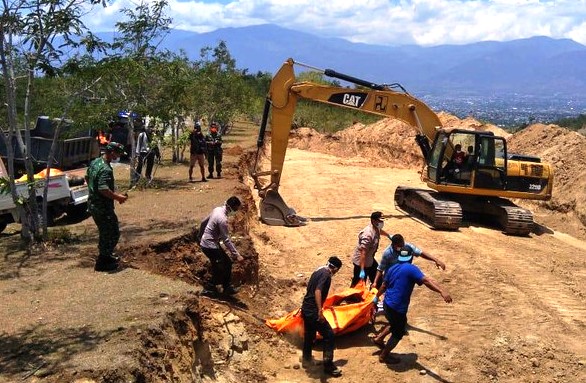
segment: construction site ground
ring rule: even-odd
[[[368,126],[357,124],[331,136],[308,129],[298,129],[291,134],[280,190],[287,204],[309,220],[306,226],[294,228],[262,225],[258,219],[258,198],[248,173],[255,162],[256,125],[238,123],[225,138],[224,178],[189,184],[186,163],[172,164],[166,151],[151,185],[130,190],[127,203],[116,206],[122,234],[117,253],[124,258],[124,269],[113,274],[92,271],[97,251],[97,231],[91,217],[75,223],[64,217],[50,230],[52,242],[29,252],[19,244],[19,225],[11,224],[0,236],[0,382],[301,382],[324,381],[355,382],[559,382],[578,383],[586,381],[586,166],[586,137],[554,126],[536,125],[509,137],[509,151],[538,155],[557,168],[553,199],[545,203],[514,201],[533,210],[537,226],[528,237],[508,236],[486,222],[466,221],[458,232],[436,231],[394,209],[393,192],[397,185],[424,186],[420,180],[421,163],[409,128],[387,120]],[[375,324],[336,339],[335,360],[344,373],[340,378],[325,377],[318,366],[303,370],[299,362],[300,340],[278,335],[264,324],[264,319],[280,317],[299,307],[311,272],[335,254],[345,263],[332,282],[332,293],[349,287],[352,272],[351,257],[360,230],[369,223],[370,212],[377,210],[386,213],[385,231],[402,233],[408,240],[447,263],[445,272],[430,263],[418,258],[416,264],[450,291],[454,303],[448,304],[424,286],[415,288],[409,313],[409,333],[395,350],[402,362],[391,367],[378,362],[377,350],[368,337],[386,322],[380,315]],[[208,262],[194,242],[194,229],[210,210],[235,193],[246,205],[230,222],[234,241],[246,260],[234,268],[234,281],[243,287],[233,300],[211,299],[199,295]],[[470,119],[462,120],[441,114],[444,125],[498,130]],[[122,190],[128,186],[129,165],[115,164],[117,183]],[[320,343],[316,345],[314,356],[321,360]],[[379,254],[390,242],[383,237]],[[264,169],[269,168],[266,158],[260,158]]]

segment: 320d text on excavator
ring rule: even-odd
[[[257,154],[252,176],[260,197],[260,217],[262,222],[271,225],[300,226],[306,221],[287,205],[279,193],[280,182],[291,128],[298,100],[303,99],[359,111],[370,114],[398,119],[415,128],[415,138],[424,159],[424,170],[421,174],[422,180],[430,189],[413,188],[408,186],[397,186],[394,196],[397,208],[437,229],[444,230],[458,230],[464,217],[487,216],[507,234],[526,236],[533,230],[534,224],[532,212],[515,204],[509,199],[550,200],[552,192],[553,167],[536,157],[508,153],[506,139],[492,133],[444,127],[436,113],[423,102],[409,94],[399,84],[387,85],[366,81],[328,69],[322,70],[287,59],[272,79],[266,100],[257,143]],[[355,84],[355,88],[296,81],[294,68],[296,64],[319,70],[327,76]],[[259,171],[259,158],[263,148],[269,119],[271,128],[270,171]]]

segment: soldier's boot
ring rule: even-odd
[[[119,259],[115,257],[111,256],[105,257],[101,257],[99,256],[95,263],[94,270],[103,272],[108,271],[113,271],[118,269],[119,265]]]

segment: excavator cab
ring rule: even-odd
[[[428,180],[433,186],[444,185],[451,188],[458,187],[506,190],[507,149],[504,138],[496,136],[490,132],[477,132],[465,130],[440,130],[435,139],[428,161],[427,174]]]

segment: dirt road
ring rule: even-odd
[[[267,268],[265,272],[285,280],[306,280],[314,268],[324,263],[329,255],[337,255],[345,261],[345,268],[334,277],[333,290],[341,290],[349,284],[352,270],[350,258],[358,233],[369,221],[370,212],[380,210],[390,217],[385,223],[385,230],[401,233],[409,240],[447,263],[446,271],[437,270],[432,263],[417,259],[417,265],[449,289],[454,299],[451,305],[444,303],[440,296],[423,287],[416,288],[408,318],[413,328],[396,349],[404,362],[391,369],[379,364],[364,332],[339,339],[336,356],[345,374],[339,381],[354,382],[361,376],[373,381],[418,382],[586,382],[586,303],[586,242],[557,232],[521,237],[506,236],[497,229],[470,225],[457,232],[434,231],[395,210],[392,197],[396,185],[418,185],[419,179],[417,171],[356,166],[356,160],[292,149],[288,150],[281,190],[284,200],[301,215],[310,219],[308,226],[297,228],[258,226],[262,238],[270,238],[270,245],[257,242],[261,264]],[[301,302],[303,288],[299,287],[274,300],[275,315],[285,311],[295,302]],[[308,381],[303,370],[280,369],[276,371],[276,381]],[[291,355],[286,363],[294,363],[296,355]],[[281,353],[266,368],[271,369]],[[385,248],[389,241],[383,238]]]

